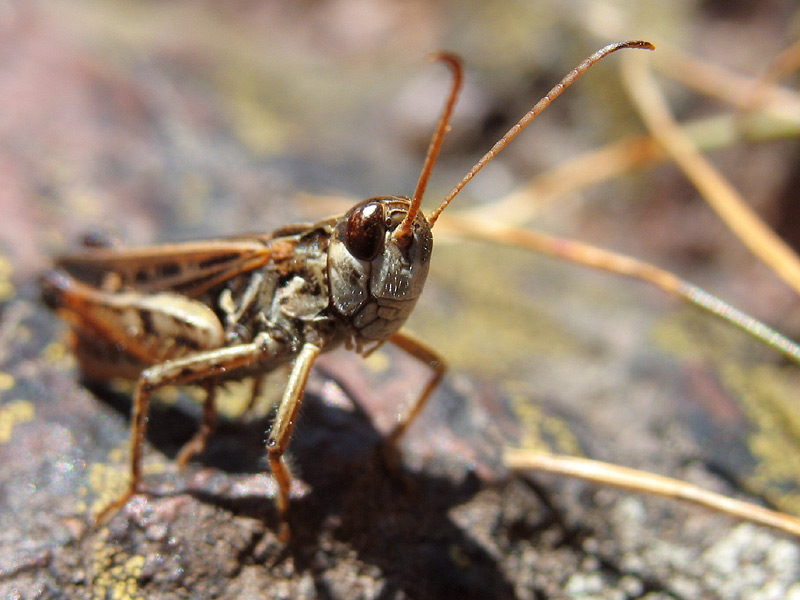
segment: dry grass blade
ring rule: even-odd
[[[505,449],[504,460],[507,466],[516,470],[533,470],[568,476],[612,487],[679,500],[698,505],[737,518],[773,528],[795,536],[800,537],[800,519],[750,503],[738,500],[706,490],[697,486],[671,478],[653,474],[648,472],[610,464],[588,459],[555,455],[522,449]]]
[[[543,207],[561,198],[630,172],[651,167],[668,160],[669,156],[654,138],[647,135],[637,135],[620,140],[578,156],[533,177],[524,185],[487,205],[466,210],[462,213],[478,219],[514,225],[524,225],[537,216]],[[686,122],[680,128],[698,150],[707,151],[728,147],[744,138],[752,142],[800,136],[800,117],[788,121],[786,112],[778,112],[772,103],[762,111],[748,114],[752,118],[742,119],[742,112],[724,112],[708,117]],[[756,105],[752,110],[762,108]]]
[[[745,116],[768,105],[772,94],[779,80],[800,68],[800,40],[778,55],[760,78],[755,83],[752,92],[746,96],[740,109],[741,115]],[[800,100],[795,92],[793,96],[797,99],[792,105],[800,111]]]
[[[568,161],[536,176],[523,186],[502,198],[487,205],[463,212],[478,220],[513,225],[521,225],[527,223],[540,211],[542,207],[558,198],[613,178],[630,171],[650,165],[664,158],[663,151],[653,140],[645,136],[636,136],[611,144]]]
[[[800,345],[770,327],[697,286],[678,277],[670,272],[635,258],[596,247],[575,240],[484,221],[451,215],[441,219],[440,233],[453,234],[498,244],[527,249],[589,267],[649,283],[668,293],[677,295],[686,301],[713,314],[730,324],[743,330],[766,345],[780,352],[796,363],[800,365]]]
[[[757,108],[775,118],[796,123],[800,117],[800,94],[795,90],[774,85],[779,78],[795,67],[800,44],[788,49],[777,58],[762,78],[756,79],[732,72],[716,64],[709,63],[675,48],[667,47],[661,48],[655,66],[662,73],[697,92],[720,100],[735,107],[741,111],[751,110]]]
[[[670,112],[665,99],[647,66],[643,62],[628,60],[623,63],[624,80],[633,99],[652,135],[673,158],[687,177],[697,188],[712,208],[749,249],[795,290],[800,294],[800,259],[758,216],[745,202],[738,193],[701,154],[676,123]]]

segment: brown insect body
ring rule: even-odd
[[[290,226],[267,235],[126,249],[94,248],[58,259],[55,269],[41,280],[44,301],[73,326],[74,350],[84,374],[95,379],[123,378],[140,381],[134,401],[132,484],[129,493],[102,513],[112,512],[139,489],[141,448],[151,390],[168,384],[199,383],[208,389],[203,427],[178,455],[181,465],[204,448],[215,423],[214,388],[221,382],[255,376],[257,391],[261,376],[294,360],[293,372],[268,441],[271,465],[282,488],[278,504],[283,520],[291,482],[282,458],[289,441],[308,371],[316,356],[343,343],[363,353],[398,334],[397,343],[416,356],[427,357],[425,349],[397,333],[409,316],[424,286],[432,249],[432,230],[420,211],[416,214],[408,237],[397,236],[398,228],[408,215],[410,198],[380,197],[361,202],[342,217],[326,219],[313,225]],[[435,367],[434,378],[408,415],[415,415],[443,373],[444,366]],[[393,436],[398,438],[408,423],[401,418]]]
[[[270,234],[137,248],[121,249],[93,241],[81,252],[60,258],[42,281],[42,298],[70,324],[75,334],[75,352],[85,374],[100,379],[122,377],[138,380],[133,402],[130,489],[97,518],[101,519],[116,510],[141,489],[141,462],[150,396],[155,389],[168,385],[199,384],[208,390],[200,432],[182,450],[177,460],[181,464],[203,449],[215,423],[214,388],[223,381],[255,375],[254,397],[262,375],[291,361],[292,370],[268,437],[269,462],[279,488],[276,500],[283,539],[288,538],[287,514],[291,479],[283,457],[291,437],[308,374],[317,355],[344,343],[363,355],[388,340],[429,366],[433,374],[414,403],[400,416],[387,441],[393,444],[417,415],[445,373],[445,364],[435,351],[401,330],[423,289],[432,252],[432,227],[442,211],[471,178],[579,75],[609,53],[627,47],[653,49],[648,42],[620,42],[601,49],[572,71],[486,154],[426,219],[419,206],[442,143],[462,80],[460,61],[449,54],[439,56],[453,70],[454,83],[434,135],[413,197],[382,196],[361,202],[341,217],[327,219],[313,225],[288,226]]]
[[[216,382],[261,374],[292,360],[305,343],[313,343],[326,352],[344,342],[362,352],[371,343],[383,342],[400,329],[412,310],[425,284],[432,247],[432,233],[421,213],[416,216],[412,240],[401,247],[392,235],[407,213],[409,198],[384,197],[364,201],[342,217],[282,229],[270,236],[243,237],[207,242],[217,246],[214,259],[193,258],[197,243],[174,244],[136,249],[93,249],[57,260],[57,269],[43,279],[43,295],[50,306],[59,311],[76,327],[78,357],[85,373],[105,379],[116,377],[135,379],[148,366],[207,350],[257,341],[273,348],[258,362],[213,377]],[[145,257],[157,252],[158,261]],[[373,256],[364,256],[365,246]]]

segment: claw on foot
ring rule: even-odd
[[[125,506],[132,497],[139,492],[133,487],[131,487],[123,494],[100,511],[95,518],[94,522],[96,526],[100,526],[104,525],[121,509]]]
[[[191,459],[205,450],[206,445],[205,438],[199,435],[196,435],[186,443],[183,446],[176,457],[176,463],[179,469],[183,470]]]

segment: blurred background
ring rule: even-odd
[[[142,3],[138,2],[5,3],[3,14],[2,158],[7,175],[2,200],[6,217],[2,231],[3,250],[25,265],[42,267],[45,252],[67,248],[85,224],[70,225],[69,216],[80,216],[137,243],[178,236],[262,229],[332,211],[320,203],[297,205],[297,192],[365,197],[378,193],[410,193],[449,81],[442,67],[428,65],[429,53],[445,49],[461,55],[468,73],[449,140],[431,185],[428,204],[433,204],[499,136],[570,68],[597,47],[619,39],[648,39],[662,50],[649,57],[657,71],[680,51],[746,77],[757,77],[797,38],[798,18],[792,2],[383,2],[345,0],[333,2]],[[577,155],[643,131],[618,78],[619,59],[612,59],[589,75],[469,187],[456,208],[499,199],[529,179]],[[694,193],[669,167],[655,171],[640,170],[557,203],[589,206],[569,227],[594,242],[608,221],[615,228],[611,244],[629,252],[679,255],[683,250],[701,261],[716,250],[715,223],[693,207]],[[775,227],[790,236],[795,141],[760,144],[730,143],[714,156],[729,178]],[[678,85],[673,74],[662,80],[679,119],[706,117],[731,107]],[[59,225],[31,235],[28,229],[37,209]]]
[[[742,107],[758,92],[758,80],[799,37],[800,13],[795,2],[772,0],[469,1],[361,0],[182,2],[4,0],[0,5],[0,297],[7,318],[16,302],[34,302],[37,277],[58,253],[69,251],[86,231],[105,231],[131,245],[265,230],[343,212],[355,200],[383,194],[412,194],[428,142],[450,83],[446,69],[430,62],[430,53],[446,49],[463,57],[466,83],[423,207],[433,207],[489,147],[568,71],[591,52],[612,41],[644,38],[658,48],[646,56],[679,122],[697,125],[693,134],[722,174],[790,245],[800,246],[799,121],[738,128]],[[490,417],[510,416],[520,427],[501,421],[494,441],[577,453],[722,485],[687,466],[699,460],[719,480],[786,510],[800,512],[797,410],[798,371],[773,352],[656,290],[517,250],[441,236],[426,292],[409,326],[443,353],[454,368],[431,419],[474,396]],[[800,336],[800,310],[796,295],[729,232],[672,162],[655,159],[613,170],[590,185],[574,185],[556,169],[585,155],[646,134],[620,78],[621,55],[614,55],[588,72],[468,186],[447,212],[481,211],[482,218],[521,221],[524,226],[564,235],[646,259],[691,280],[795,338]],[[9,335],[4,369],[20,378],[22,360],[40,361],[62,330],[40,318],[33,339]],[[352,357],[336,354],[322,365],[338,373],[364,368]],[[433,450],[410,435],[408,452],[422,462]],[[405,358],[387,351],[382,360],[406,378]],[[502,203],[529,184],[534,186],[521,205]],[[346,375],[356,391],[367,386],[367,375]],[[790,71],[779,84],[796,88],[797,74]]]

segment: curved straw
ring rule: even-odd
[[[450,94],[441,114],[435,131],[430,142],[423,167],[406,216],[395,231],[395,239],[401,241],[408,238],[411,233],[411,226],[419,210],[423,196],[433,168],[440,152],[444,137],[449,128],[449,123],[463,80],[463,70],[460,60],[455,55],[447,53],[438,53],[434,58],[447,64],[453,72],[453,82]]]
[[[450,192],[441,204],[427,216],[428,223],[432,228],[441,213],[452,200],[479,171],[488,163],[541,112],[582,74],[597,62],[615,51],[626,48],[632,48],[654,50],[655,48],[651,43],[644,41],[627,41],[608,45],[591,55],[572,70],[555,86],[482,157]]]
[[[800,345],[763,323],[708,292],[668,271],[632,257],[599,248],[571,239],[455,215],[449,215],[442,223],[446,232],[453,233],[498,244],[525,248],[592,268],[602,270],[649,283],[669,293],[674,294],[749,334],[767,346],[776,350],[794,362],[800,365]]]
[[[782,513],[747,502],[727,497],[679,480],[642,471],[583,458],[558,455],[508,447],[504,452],[504,463],[514,470],[533,470],[569,476],[591,482],[626,490],[680,500],[714,510],[730,516],[777,529],[795,536],[800,536],[800,518]]]

